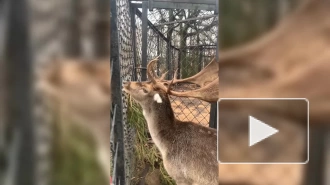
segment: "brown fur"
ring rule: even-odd
[[[68,60],[56,61],[49,66],[40,74],[37,86],[48,96],[51,101],[52,106],[56,111],[60,111],[61,116],[66,120],[71,120],[78,124],[81,127],[91,132],[96,141],[98,150],[98,158],[107,178],[110,176],[110,152],[109,148],[110,132],[110,123],[111,99],[110,95],[111,90],[110,83],[110,63],[108,59],[96,61],[85,61],[78,59],[66,59]],[[65,125],[62,125],[62,130],[65,130]]]
[[[173,112],[168,95],[162,90],[153,87],[152,83],[128,82],[124,84],[123,90],[128,93],[142,106],[151,136],[155,144],[161,153],[165,168],[171,177],[175,180],[178,185],[218,185],[218,170],[216,152],[216,145],[217,141],[216,130],[211,128],[205,127],[192,122],[183,122],[176,119]],[[154,100],[154,95],[158,93],[163,101],[159,103]]]
[[[307,98],[310,103],[310,120],[311,126],[319,126],[329,121],[330,117],[328,113],[330,111],[329,100],[330,84],[327,78],[330,68],[330,53],[328,48],[330,48],[329,36],[330,30],[330,3],[327,1],[317,0],[309,1],[305,3],[295,12],[281,23],[273,30],[261,38],[245,46],[222,53],[220,58],[219,69],[220,88],[218,96],[226,98],[232,97],[257,98]],[[284,108],[286,106],[280,106],[272,104],[255,104],[248,107],[257,110],[266,109],[270,111],[282,113],[282,116],[291,115],[291,118],[299,122],[304,115],[299,115],[300,105]],[[301,43],[308,43],[308,46],[303,47]]]

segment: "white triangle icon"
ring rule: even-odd
[[[252,146],[261,141],[273,135],[278,132],[278,130],[270,126],[255,118],[251,116],[249,116],[249,146]]]

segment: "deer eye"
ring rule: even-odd
[[[142,89],[144,93],[148,93],[148,91],[144,88],[142,88]]]

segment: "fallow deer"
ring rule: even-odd
[[[151,81],[147,82],[125,82],[122,90],[129,94],[134,100],[140,104],[143,110],[143,114],[147,122],[149,131],[153,141],[159,150],[163,159],[164,166],[171,177],[175,180],[178,185],[186,185],[190,184],[199,185],[218,185],[218,166],[216,152],[216,147],[217,139],[216,130],[211,128],[205,127],[192,122],[186,122],[180,121],[175,118],[167,92],[158,87],[157,87],[155,79],[149,75]]]
[[[47,96],[52,106],[55,110],[60,112],[65,120],[73,121],[75,123],[79,124],[80,128],[85,129],[91,133],[97,144],[97,157],[106,177],[110,177],[110,158],[111,156],[109,147],[110,133],[111,90],[110,83],[110,63],[108,59],[90,62],[78,59],[67,59],[65,60],[55,61],[40,73],[38,86]],[[61,124],[61,129],[65,131],[66,126]]]

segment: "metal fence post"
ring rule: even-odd
[[[211,103],[210,113],[210,117],[209,126],[213,128],[217,128],[217,113],[218,109],[217,107],[217,103]],[[219,35],[219,25],[218,27],[218,37],[217,41],[218,41],[216,44],[216,60],[218,63],[219,55],[219,40],[220,42]],[[214,13],[218,15],[218,26],[220,23],[219,12],[219,8],[220,4],[219,1],[216,1],[216,9]]]
[[[135,17],[136,15],[136,7],[132,6],[131,6],[131,22],[132,36],[132,40],[133,56],[133,63],[134,61],[133,68],[133,80],[136,81],[137,79],[137,60],[136,43],[136,27],[135,29],[136,23]]]
[[[213,128],[217,128],[217,103],[211,103],[210,112],[209,127]]]
[[[167,50],[166,55],[167,55],[166,59],[167,67],[168,74],[167,75],[167,79],[171,79],[172,78],[170,64],[171,64],[170,60],[171,62],[171,42],[169,39],[167,42]]]
[[[146,81],[147,80],[146,76],[146,72],[147,60],[148,60],[147,55],[147,50],[148,44],[147,40],[148,34],[148,2],[144,1],[142,4],[142,66],[141,70],[142,74],[141,75],[141,79],[142,81]]]
[[[7,146],[6,141],[6,133],[7,135],[5,121],[6,123],[6,113],[5,109],[6,101],[6,96],[5,75],[6,75],[5,68],[5,61],[3,60],[4,61],[0,61],[0,183],[2,183],[4,175],[4,173],[6,170],[6,150]],[[8,1],[4,1],[0,3],[0,24],[2,32],[0,34],[0,58],[3,59],[4,57],[4,52],[6,36],[7,31],[8,17],[8,6],[9,2]]]
[[[161,55],[160,54],[160,37],[161,36],[157,35],[157,56]],[[160,75],[160,69],[159,71],[160,65],[160,64],[161,63],[157,62],[157,75]]]
[[[220,43],[220,31],[219,27],[220,23],[220,12],[219,14],[220,6],[220,2],[218,1],[216,1],[216,7],[215,14],[219,15],[218,16],[218,33],[216,47],[216,59],[217,63],[219,59],[220,45],[219,45]]]
[[[111,28],[110,32],[111,38],[111,48],[112,76],[111,78],[112,102],[117,105],[117,109],[115,113],[115,117],[116,117],[115,121],[114,132],[114,144],[118,144],[118,148],[117,152],[121,155],[118,155],[116,161],[114,161],[117,170],[115,173],[118,178],[112,180],[117,182],[120,181],[121,185],[125,185],[125,173],[124,154],[125,156],[124,149],[124,144],[123,140],[124,134],[123,125],[122,92],[121,93],[122,88],[121,69],[120,64],[119,41],[119,37],[117,21],[117,11],[116,0],[111,0],[110,2]]]
[[[203,56],[203,46],[199,47],[199,58],[198,71],[201,71],[202,70]]]
[[[15,136],[16,136],[17,142],[16,164],[13,164],[16,168],[14,180],[14,185],[35,185],[36,170],[35,165],[35,153],[34,130],[34,125],[32,119],[32,69],[31,54],[29,50],[30,46],[30,41],[28,17],[28,8],[26,0],[10,0],[9,11],[8,32],[6,43],[6,49],[5,58],[6,56],[7,78],[11,80],[11,82],[8,86],[8,103],[7,107],[8,113],[8,123],[15,126],[17,128]]]
[[[182,52],[182,48],[180,48],[178,52],[178,67],[177,78],[180,79],[181,77],[181,57],[183,50]]]

